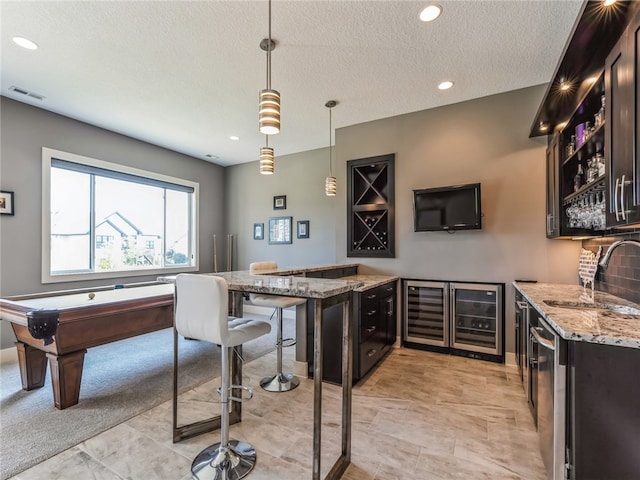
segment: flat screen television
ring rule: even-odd
[[[481,195],[480,183],[413,190],[414,231],[436,231],[473,230],[482,228]]]

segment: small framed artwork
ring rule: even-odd
[[[288,217],[273,217],[269,219],[269,235],[268,244],[292,244],[292,233],[291,231],[292,217]]]
[[[300,239],[305,239],[309,238],[309,222],[310,221],[307,220],[303,221],[298,221],[297,224],[297,238]]]
[[[280,196],[274,196],[273,199],[273,209],[275,210],[286,209],[286,198],[285,194]]]
[[[0,191],[0,214],[9,215],[14,215],[15,208],[14,207],[14,192],[6,191]]]
[[[256,240],[263,240],[264,238],[264,224],[262,223],[255,223],[253,226],[253,239]]]

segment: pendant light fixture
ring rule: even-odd
[[[274,149],[271,147],[269,147],[268,139],[270,138],[266,134],[266,146],[260,149],[260,173],[264,175],[272,175],[274,172]]]
[[[332,108],[337,105],[337,101],[333,100],[329,100],[325,105],[325,107],[329,108],[329,175],[325,181],[325,192],[326,196],[335,196],[337,192],[337,183],[336,179],[333,175],[332,170],[332,159],[333,155],[332,142]]]
[[[280,133],[280,93],[271,88],[271,53],[275,48],[275,43],[271,38],[271,0],[269,0],[268,17],[269,26],[268,27],[268,38],[261,41],[260,48],[267,52],[266,88],[260,92],[259,103],[259,128],[260,132],[266,135],[272,135]]]

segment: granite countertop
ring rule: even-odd
[[[354,291],[360,292],[368,290],[388,283],[397,281],[399,278],[398,276],[386,275],[368,275],[359,274],[356,275],[341,277],[340,280],[348,280],[358,282],[363,284],[359,287],[355,288]]]
[[[209,273],[201,275],[212,275],[224,278],[227,283],[229,290],[251,293],[257,293],[314,299],[323,299],[351,291],[363,285],[359,281],[300,277],[291,275],[253,275],[245,271],[233,271],[231,272]],[[160,276],[157,280],[162,283],[175,283],[176,276]]]
[[[567,340],[612,345],[640,349],[640,315],[629,314],[635,310],[640,312],[640,305],[603,292],[595,292],[592,299],[590,289],[584,290],[580,285],[540,283],[522,283],[514,282],[513,285],[556,331],[563,338]],[[556,302],[581,308],[571,308],[552,306]],[[621,306],[616,313],[602,307],[611,306]]]
[[[357,267],[360,265],[356,263],[357,264],[340,264],[322,265],[314,266],[292,267],[278,267],[277,269],[260,271],[260,274],[265,275],[299,275],[310,272],[314,272],[337,269],[338,268],[350,268]],[[249,272],[249,270],[244,270],[241,272]]]

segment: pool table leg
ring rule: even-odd
[[[50,353],[45,354],[49,360],[50,366],[55,408],[62,409],[78,404],[80,389],[84,357],[88,350],[84,349],[79,351],[60,356]]]
[[[45,352],[21,342],[16,342],[21,380],[23,390],[29,391],[35,389],[40,388],[44,385],[47,365],[47,361]]]

